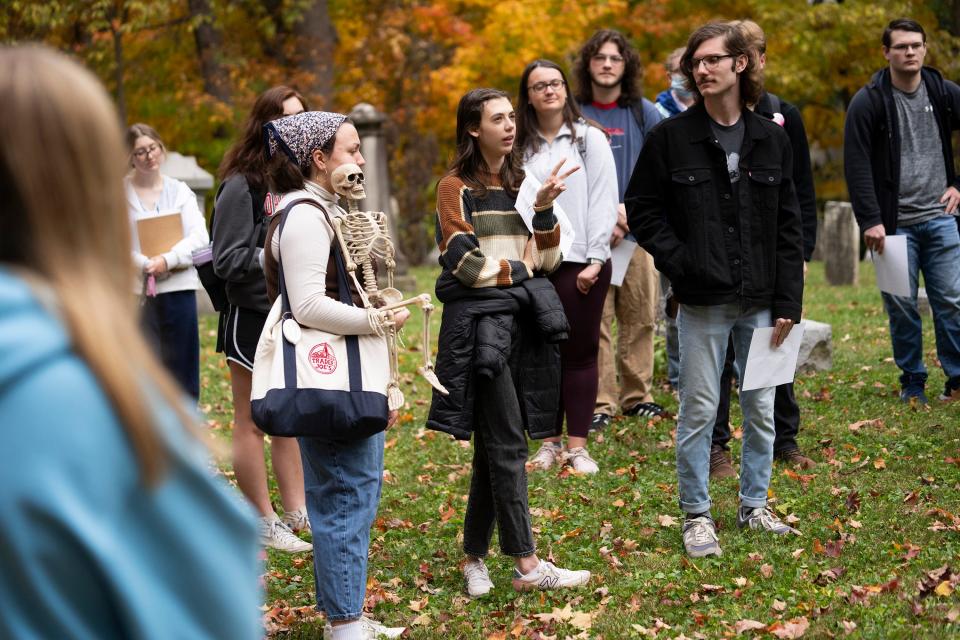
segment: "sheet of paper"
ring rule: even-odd
[[[528,173],[519,189],[515,207],[523,219],[528,229],[533,234],[533,218],[534,214],[533,207],[541,183]],[[568,257],[575,237],[575,233],[571,223],[560,205],[555,201],[553,205],[553,211],[559,222],[561,231],[560,248],[563,255]]]
[[[887,235],[884,241],[884,250],[881,255],[871,251],[872,260],[875,267],[877,284],[880,290],[896,296],[911,296],[908,262],[907,243],[906,237],[901,235]]]
[[[633,241],[625,238],[615,247],[611,248],[612,270],[611,285],[616,286],[621,286],[623,282],[629,264],[638,245]]]
[[[786,340],[778,347],[772,347],[771,343],[773,332],[773,327],[755,329],[751,341],[742,387],[744,391],[777,386],[794,380],[805,323],[801,322],[792,328]]]
[[[137,219],[136,224],[141,253],[148,257],[153,257],[167,252],[178,242],[183,238],[183,227],[180,211],[167,214]]]

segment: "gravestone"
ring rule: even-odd
[[[827,282],[832,285],[854,285],[858,284],[860,253],[860,233],[850,203],[846,202],[828,201],[825,207],[823,233],[818,239],[818,244],[822,246],[822,251]]]
[[[214,186],[214,177],[198,165],[196,158],[192,156],[185,156],[169,150],[166,154],[166,159],[160,169],[162,174],[178,179],[186,183],[196,195],[200,212],[205,215],[205,200],[207,195]]]
[[[205,201],[214,184],[214,177],[197,164],[196,157],[186,156],[169,150],[166,154],[166,159],[161,168],[161,173],[185,182],[195,194],[201,215],[205,215]],[[216,313],[205,290],[202,286],[196,291],[198,313],[203,314]]]
[[[806,373],[829,370],[832,366],[832,329],[830,325],[825,323],[804,319],[804,332],[801,343],[797,364],[797,373]]]

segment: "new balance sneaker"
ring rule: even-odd
[[[537,452],[529,462],[530,466],[535,469],[546,470],[550,468],[556,463],[563,453],[562,444],[548,441],[543,443]]]
[[[565,463],[571,467],[574,471],[584,474],[596,474],[599,470],[597,463],[590,455],[586,448],[582,447],[569,449],[565,455]]]
[[[754,508],[746,507],[739,507],[737,514],[737,526],[740,528],[748,528],[752,530],[767,531],[771,532],[777,535],[786,535],[792,533],[800,536],[800,532],[782,521],[767,507]]]
[[[719,545],[714,521],[705,515],[685,519],[682,531],[682,537],[686,553],[692,558],[698,558],[711,555],[722,556],[722,551]]]
[[[495,587],[491,580],[486,566],[482,559],[476,560],[469,560],[464,564],[463,571],[466,592],[472,598],[478,598],[486,595]]]
[[[601,430],[608,426],[612,419],[609,415],[602,413],[594,413],[589,428],[590,431],[596,431]]]
[[[364,640],[376,640],[380,638],[397,638],[401,636],[405,630],[405,627],[387,627],[377,620],[363,616],[357,620],[360,626],[360,637]],[[324,640],[333,640],[334,634],[332,625],[328,621],[324,628],[323,636]]]
[[[301,532],[311,533],[311,528],[306,508],[302,508],[291,512],[285,512],[281,520],[289,529],[295,533]]]
[[[548,561],[541,559],[536,568],[526,574],[522,574],[518,569],[514,570],[513,586],[516,591],[545,590],[579,587],[588,583],[591,577],[590,570],[568,570],[560,568]]]
[[[290,553],[297,553],[309,551],[313,548],[311,544],[300,539],[277,517],[260,518],[258,527],[261,545]]]
[[[726,478],[737,478],[737,473],[735,469],[732,465],[732,460],[730,451],[721,446],[712,444],[710,456],[710,469],[709,476],[711,480]]]
[[[660,416],[664,414],[664,408],[655,402],[641,402],[628,409],[623,411],[624,415],[630,416],[647,417],[647,418]]]

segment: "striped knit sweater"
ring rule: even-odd
[[[516,198],[502,188],[499,176],[489,173],[481,175],[487,185],[487,195],[479,197],[457,176],[447,175],[440,180],[437,191],[436,239],[440,252],[439,263],[467,287],[506,287],[514,285],[533,275],[522,261],[524,250],[530,234],[521,216],[515,209]],[[535,212],[533,219],[535,246],[533,257],[535,270],[550,273],[562,263],[560,247],[560,228],[552,206]]]

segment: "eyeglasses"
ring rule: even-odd
[[[914,43],[903,43],[891,46],[890,48],[898,52],[906,52],[909,50],[914,50],[919,51],[923,49],[926,43],[918,42]]]
[[[559,91],[565,84],[563,80],[559,79],[555,79],[549,82],[541,81],[529,86],[528,89],[538,94],[544,93],[548,87],[554,91]]]
[[[133,151],[132,155],[138,159],[144,159],[155,153],[161,151],[162,149],[158,144],[152,144],[148,147],[139,149]]]
[[[592,56],[592,61],[597,63],[602,64],[609,60],[610,63],[615,65],[620,64],[624,62],[623,56],[614,54],[612,55],[599,54],[599,53]]]
[[[738,57],[733,54],[724,54],[722,55],[710,55],[691,59],[691,70],[695,71],[699,69],[702,62],[708,71],[716,69],[722,59]]]

